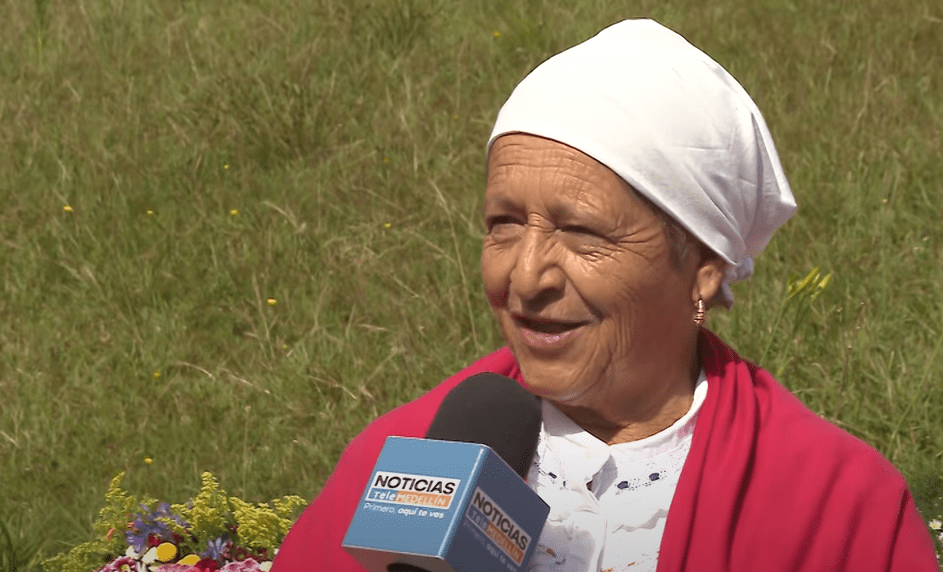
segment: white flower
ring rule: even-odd
[[[152,564],[157,561],[157,547],[152,547],[142,556],[141,560],[146,566],[150,566]]]
[[[940,531],[943,527],[943,522],[940,522],[942,521],[938,519],[934,519],[929,521],[929,524],[930,528],[936,531]]]

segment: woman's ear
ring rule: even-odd
[[[701,245],[700,262],[695,274],[695,278],[692,290],[692,304],[696,303],[699,299],[704,301],[709,308],[718,298],[721,292],[721,287],[729,264],[708,247]]]

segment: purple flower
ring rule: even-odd
[[[186,527],[187,525],[186,521],[181,517],[171,512],[169,503],[165,502],[161,502],[153,512],[154,518],[159,518],[174,522],[181,527]]]
[[[149,546],[153,536],[158,542],[172,540],[172,531],[166,521],[172,521],[181,526],[186,526],[185,520],[170,511],[170,505],[165,502],[160,504],[152,511],[145,505],[141,505],[142,512],[137,514],[125,534],[127,543],[139,554]]]
[[[207,546],[207,550],[200,554],[202,557],[218,560],[222,560],[230,545],[230,541],[226,535],[220,537],[213,540],[209,540]]]

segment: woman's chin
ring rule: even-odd
[[[556,360],[551,361],[528,355],[520,356],[514,351],[523,378],[532,393],[543,399],[556,403],[568,403],[581,400],[581,396],[586,392],[587,387],[584,380],[585,371]]]

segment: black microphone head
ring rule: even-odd
[[[387,572],[429,572],[428,570],[410,564],[402,563],[391,563],[387,565]]]
[[[495,373],[480,373],[466,379],[449,392],[440,406],[426,434],[426,438],[483,444],[489,446],[525,480],[536,449],[541,425],[541,413],[540,400],[512,379]]]

